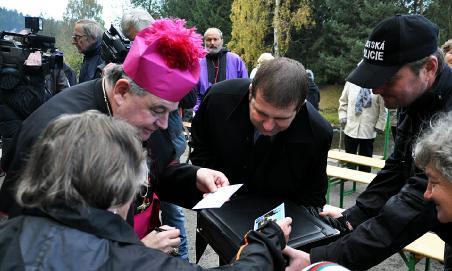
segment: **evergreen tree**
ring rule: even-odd
[[[155,18],[164,17],[175,17],[185,19],[189,27],[196,27],[198,32],[202,34],[208,27],[215,27],[220,29],[223,33],[223,38],[226,44],[230,39],[231,27],[230,16],[232,0],[194,0],[190,1],[184,0],[164,0],[160,1],[156,0],[132,0],[132,3],[136,6],[140,6],[144,8]]]
[[[158,18],[162,17],[162,1],[160,0],[131,0],[131,3],[136,7],[141,7],[148,11],[151,15],[154,18]]]
[[[17,32],[24,28],[24,14],[20,13],[15,10],[9,10],[5,8],[0,8],[0,31],[15,32]]]
[[[429,6],[426,10],[424,15],[438,25],[440,30],[440,46],[447,40],[452,38],[452,1],[448,0],[434,0]]]
[[[211,27],[215,27],[221,30],[223,34],[224,43],[226,44],[230,41],[231,37],[231,27],[232,29],[230,18],[232,0],[198,0],[193,2],[193,7],[188,7],[191,12],[191,17],[189,20],[190,23],[197,28],[199,33],[203,34],[207,29]]]
[[[406,13],[406,9],[398,3],[393,1],[387,0],[376,1],[368,0],[325,0],[323,3],[313,8],[314,14],[315,19],[324,21],[317,21],[313,33],[322,33],[314,38],[309,44],[305,43],[304,46],[308,47],[305,57],[311,68],[316,74],[317,81],[323,83],[338,83],[343,84],[345,78],[356,66],[362,57],[363,47],[365,41],[376,23],[385,18],[393,15],[397,13]]]

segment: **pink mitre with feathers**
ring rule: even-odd
[[[124,72],[141,87],[145,89],[149,92],[163,99],[174,102],[180,101],[197,83],[199,79],[200,70],[199,59],[205,56],[206,53],[202,45],[202,36],[196,32],[196,28],[185,28],[186,20],[178,19],[159,19],[138,33],[124,62],[123,66]]]

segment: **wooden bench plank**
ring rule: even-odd
[[[327,176],[334,178],[342,179],[344,180],[357,182],[365,184],[369,184],[376,176],[377,175],[373,173],[369,173],[351,169],[339,167],[337,166],[327,165]]]
[[[354,164],[368,166],[381,169],[385,166],[385,160],[353,154],[335,150],[329,150],[328,154],[328,158],[344,162],[352,163]]]
[[[405,251],[415,254],[415,255],[433,259],[443,262],[444,260],[444,252],[445,244],[443,240],[439,238],[435,233],[428,232],[404,248]]]

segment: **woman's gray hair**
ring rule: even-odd
[[[417,141],[414,152],[415,160],[417,166],[423,169],[430,163],[439,171],[440,171],[445,178],[452,182],[452,112],[447,113],[441,113],[433,117],[431,121],[430,128],[421,135]]]
[[[100,209],[106,209],[116,206],[120,206],[130,201],[137,192],[146,179],[145,160],[145,155],[139,138],[136,129],[124,121],[106,116],[97,111],[91,110],[81,114],[63,115],[49,124],[35,144],[20,180],[16,197],[20,205],[29,208],[38,208],[43,209],[51,205],[57,200],[62,200],[70,204],[79,204]]]
[[[147,27],[152,23],[155,22],[153,18],[147,11],[143,9],[137,8],[125,13],[124,14],[121,21],[121,27],[124,35],[130,39],[131,39],[131,35],[133,29],[137,32],[138,32]]]
[[[110,66],[105,70],[105,79],[110,86],[114,86],[119,79],[125,79],[130,83],[131,87],[129,91],[133,94],[140,96],[142,96],[149,93],[147,90],[139,86],[135,81],[125,74],[122,65],[118,64],[112,64],[114,63],[108,65]]]

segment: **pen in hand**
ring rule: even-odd
[[[169,255],[177,257],[180,256],[178,249],[179,248],[173,247],[168,253]],[[152,230],[155,231],[158,233],[167,231],[169,230],[164,228],[158,227],[156,227]]]
[[[152,230],[158,232],[163,232],[168,230],[160,227],[156,227]]]

